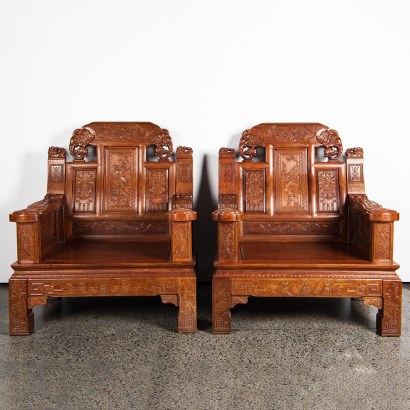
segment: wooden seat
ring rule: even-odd
[[[342,142],[337,132],[317,123],[259,124],[243,133],[239,147],[242,162],[236,162],[234,148],[221,148],[219,152],[219,206],[212,216],[218,223],[217,251],[215,257],[213,283],[213,333],[229,333],[231,329],[230,309],[239,304],[247,303],[249,296],[290,297],[349,297],[363,300],[365,304],[378,307],[377,329],[382,336],[399,336],[401,332],[401,281],[395,272],[400,266],[393,261],[393,222],[399,220],[399,214],[369,200],[365,194],[363,148],[354,148],[346,150],[346,161],[339,160],[343,151]],[[329,162],[319,162],[316,157],[319,147],[325,147],[324,153]],[[256,161],[256,146],[265,150],[263,161]]]
[[[74,162],[66,162],[66,149],[51,147],[48,153],[48,177],[47,194],[44,199],[10,215],[10,220],[17,223],[18,261],[13,264],[14,273],[9,281],[10,335],[28,335],[34,328],[33,306],[45,303],[49,297],[96,296],[147,296],[160,295],[164,303],[172,303],[179,307],[178,332],[196,332],[196,253],[192,243],[192,221],[196,219],[196,212],[192,211],[193,167],[192,148],[177,147],[175,162],[169,159],[173,151],[172,140],[167,131],[151,123],[91,123],[75,131],[70,141],[70,153],[74,158]],[[147,148],[150,144],[156,146],[155,155],[160,158],[156,161],[147,159]],[[89,144],[96,149],[96,161],[86,162]]]

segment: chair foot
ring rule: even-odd
[[[229,334],[231,331],[231,316],[230,309],[231,305],[230,300],[230,279],[222,278],[213,278],[212,283],[212,312],[213,316],[212,318],[213,334]]]
[[[193,333],[197,331],[197,315],[196,292],[196,278],[179,278],[179,286],[178,303],[179,307],[178,326],[178,333]]]
[[[376,322],[377,331],[379,332],[381,336],[401,336],[401,318],[402,296],[402,280],[385,281],[383,283],[383,297],[382,308],[378,312]]]
[[[34,328],[34,315],[28,305],[27,284],[27,280],[23,279],[9,279],[9,331],[10,335],[29,335]]]

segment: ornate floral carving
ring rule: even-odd
[[[244,230],[246,234],[337,234],[339,230],[338,223],[310,222],[244,222]]]
[[[314,137],[314,133],[305,126],[293,126],[277,125],[272,128],[268,130],[268,133],[271,138],[277,141],[293,141],[291,142],[299,141],[303,139],[309,139]]]
[[[95,136],[94,132],[90,130],[85,128],[81,128],[74,131],[70,141],[69,150],[74,159],[79,161],[83,161],[84,157],[88,155],[88,151],[86,147],[90,144],[90,142],[94,140]]]
[[[329,129],[321,132],[320,134],[316,136],[317,141],[324,145],[326,148],[324,154],[330,160],[336,160],[340,157],[343,152],[342,142],[337,131]]]
[[[174,253],[175,259],[189,259],[189,251],[188,247],[189,245],[188,240],[188,236],[189,222],[174,222],[173,225],[173,234],[174,232],[173,241]]]
[[[349,158],[363,158],[364,156],[363,152],[363,148],[359,147],[353,147],[355,148],[350,148],[346,150],[346,157]]]
[[[53,146],[49,148],[48,153],[48,157],[49,159],[64,158],[65,160],[66,154],[66,149],[59,147],[55,147]]]
[[[95,170],[76,170],[75,187],[75,211],[80,212],[92,211],[94,201],[95,185]]]
[[[176,150],[176,158],[192,158],[193,156],[193,151],[191,147],[179,146],[178,146]]]
[[[220,194],[218,200],[218,209],[231,208],[237,209],[237,205],[236,194]]]
[[[256,146],[263,142],[264,137],[256,131],[252,130],[245,130],[242,135],[240,142],[239,148],[239,152],[244,160],[251,161],[254,156],[256,156]]]
[[[221,260],[235,260],[235,223],[227,222],[221,222],[217,225],[219,225],[219,231],[221,247]]]
[[[109,234],[116,235],[127,235],[132,234],[137,235],[142,233],[147,234],[163,234],[168,233],[168,221],[152,221],[148,222],[138,221],[96,221],[94,222],[75,222],[73,225],[73,232],[76,234],[103,235]]]
[[[213,288],[212,293],[212,311],[213,317],[212,321],[213,327],[213,333],[221,333],[223,334],[230,333],[231,329],[230,299],[230,279],[213,279],[212,284]]]
[[[35,231],[36,227],[35,223],[18,223],[19,233],[19,238],[20,250],[19,261],[33,261],[35,258]]]
[[[123,124],[122,125],[116,124],[104,124],[101,129],[98,125],[94,125],[95,130],[99,137],[108,140],[117,140],[121,141],[126,140],[137,140],[145,137],[147,132],[136,124],[129,125]]]
[[[375,223],[374,226],[376,239],[375,243],[376,249],[376,256],[375,254],[377,260],[390,260],[390,253],[391,231],[391,223]]]
[[[245,170],[245,211],[256,212],[265,212],[265,170]]]
[[[307,173],[305,161],[305,150],[277,150],[275,154],[276,192],[276,210],[284,212],[307,212],[308,208],[307,199]]]
[[[167,170],[163,169],[148,169],[147,172],[147,212],[152,211],[162,211],[166,210],[166,206],[168,198],[167,187]]]
[[[231,148],[227,148],[223,147],[224,148],[220,148],[219,153],[219,158],[235,158],[235,149]]]
[[[189,193],[190,194],[176,194],[173,203],[173,208],[180,208],[193,209],[193,194]]]
[[[168,159],[171,154],[173,149],[173,145],[172,140],[167,129],[155,129],[149,133],[147,137],[152,143],[156,145],[155,154],[159,156],[160,159]]]
[[[233,296],[232,295],[231,300],[230,308],[234,308],[236,305],[241,304],[247,304],[248,302],[248,296]]]
[[[334,170],[325,171],[323,170],[318,171],[318,172],[319,202],[319,212],[336,212],[339,210],[338,201],[338,171]]]
[[[178,178],[178,182],[181,183],[192,183],[192,164],[177,164]]]

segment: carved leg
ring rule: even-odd
[[[34,315],[28,306],[27,287],[27,280],[23,279],[9,279],[9,331],[10,335],[29,335],[34,327]]]
[[[196,278],[180,278],[178,282],[179,282],[179,302],[178,331],[181,333],[189,333],[196,332],[197,328],[197,320],[196,297]]]
[[[213,332],[215,334],[229,334],[231,331],[231,316],[230,309],[231,305],[230,300],[230,279],[226,278],[213,278],[212,283],[212,310],[213,318],[212,316]]]
[[[377,330],[382,336],[401,336],[401,316],[402,294],[402,284],[401,280],[394,280],[392,281],[383,281],[383,297],[382,308],[378,311],[376,324]]]

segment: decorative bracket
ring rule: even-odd
[[[34,306],[39,305],[45,305],[47,302],[47,296],[44,296],[40,297],[29,297],[28,300],[28,309],[32,309]]]
[[[330,129],[321,132],[320,135],[316,136],[317,141],[324,145],[326,147],[324,153],[328,160],[336,160],[342,155],[343,149],[342,142],[337,131]]]
[[[382,298],[380,297],[363,297],[363,301],[365,305],[370,306],[368,305],[372,305],[378,308],[378,309],[382,309]]]
[[[178,301],[178,295],[160,295],[162,300],[162,303],[166,304],[169,303],[173,304],[178,307],[179,306]]]
[[[171,154],[173,149],[173,145],[172,140],[167,129],[155,129],[149,133],[147,137],[152,143],[156,145],[155,153],[159,158],[164,160],[169,158]]]
[[[231,299],[230,308],[234,308],[236,305],[241,304],[247,304],[248,302],[248,296],[231,296]]]
[[[244,131],[241,138],[239,148],[239,152],[242,157],[245,161],[251,161],[254,156],[256,156],[256,147],[263,141],[264,137],[257,132],[253,131],[250,129]]]
[[[71,154],[74,158],[74,161],[84,161],[84,157],[88,155],[87,145],[89,145],[92,140],[94,140],[95,136],[94,132],[90,131],[91,130],[85,128],[81,128],[74,131],[70,141],[69,150]]]

